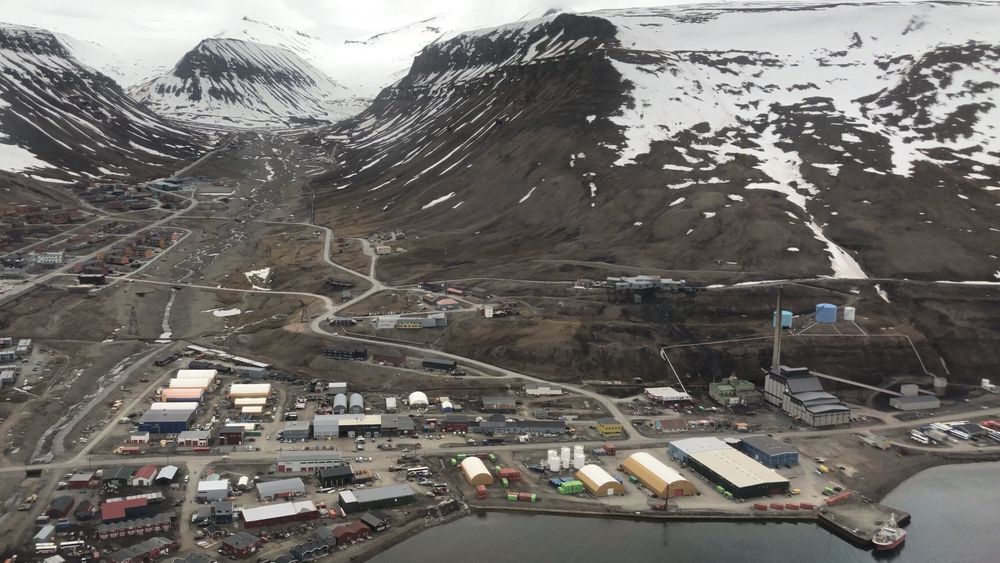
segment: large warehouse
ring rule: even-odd
[[[287,498],[301,495],[305,493],[305,485],[301,478],[291,478],[273,481],[257,482],[257,492],[260,500],[267,501],[273,500],[277,498]]]
[[[469,484],[474,486],[483,485],[490,485],[494,483],[494,478],[484,463],[479,457],[466,457],[459,465],[462,472],[465,478]]]
[[[319,511],[311,501],[299,501],[261,506],[242,510],[241,514],[246,527],[249,528],[315,519],[319,517]]]
[[[342,491],[339,495],[339,503],[346,513],[356,513],[373,509],[390,508],[414,502],[416,498],[412,489],[407,485],[393,485],[378,488]]]
[[[177,379],[181,379],[194,378],[198,379],[203,378],[208,378],[215,381],[218,376],[218,371],[214,369],[179,369],[174,377]]]
[[[716,437],[692,438],[670,442],[667,453],[680,460],[710,481],[723,488],[737,498],[749,498],[768,495],[783,494],[789,490],[789,481],[778,473],[766,467]]]
[[[169,381],[168,387],[172,389],[183,388],[193,388],[202,389],[207,391],[212,385],[212,378],[186,378],[182,379],[178,378],[174,378]]]
[[[202,402],[205,390],[197,388],[169,388],[162,391],[160,396],[161,402]]]
[[[624,485],[613,477],[606,471],[602,468],[593,464],[589,464],[583,466],[576,474],[576,479],[582,482],[587,490],[592,494],[599,497],[603,496],[624,495]]]
[[[659,498],[666,498],[672,496],[688,496],[696,494],[696,490],[693,484],[682,476],[676,471],[646,452],[638,452],[628,457],[622,464],[623,471],[636,477],[643,485],[649,489]]]
[[[138,430],[142,432],[148,432],[152,434],[177,434],[186,430],[188,426],[195,414],[195,410],[154,410],[150,409],[139,419]]]

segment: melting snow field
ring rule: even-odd
[[[523,203],[529,199],[537,187],[536,185],[535,187],[533,187],[521,198],[520,199],[518,203]]]
[[[226,317],[238,315],[242,313],[241,309],[235,308],[231,309],[213,309],[202,311],[203,313],[207,313],[211,312],[215,317]]]
[[[261,269],[245,272],[244,274],[250,283],[253,289],[258,290],[269,291],[269,288],[263,286],[268,283],[271,273],[271,267],[266,267]]]
[[[426,209],[430,208],[451,198],[455,195],[455,192],[451,192],[451,193],[433,200],[425,205],[420,209]]]
[[[19,146],[0,143],[0,170],[4,170],[10,172],[20,172],[30,168],[47,168],[51,166],[47,163],[40,160],[31,152]],[[0,142],[5,138],[0,134]]]

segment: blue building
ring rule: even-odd
[[[770,437],[766,436],[749,436],[742,439],[739,446],[741,451],[758,462],[768,467],[773,468],[796,465],[799,463],[799,453],[794,447]]]
[[[837,323],[837,306],[829,303],[821,303],[816,305],[815,317],[816,323],[831,324]]]
[[[786,329],[791,329],[793,321],[793,315],[792,311],[786,310],[781,310],[781,328]],[[775,313],[772,317],[772,327],[773,327],[777,319],[776,320],[777,315]]]
[[[138,430],[141,432],[149,432],[152,434],[177,434],[187,430],[190,422],[194,416],[196,410],[150,410],[145,413],[139,421]]]

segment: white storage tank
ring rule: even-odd
[[[856,307],[845,306],[843,309],[843,319],[846,321],[854,321],[856,314]]]
[[[553,449],[548,451],[547,465],[550,471],[554,472],[558,472],[560,469],[560,457],[558,451]]]
[[[586,460],[585,455],[581,453],[582,454],[575,454],[573,458],[573,468],[578,469],[582,469],[585,464],[586,466]]]
[[[567,469],[570,467],[571,457],[571,451],[569,447],[562,447],[560,451],[560,458],[563,469]]]

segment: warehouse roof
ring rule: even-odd
[[[676,390],[671,387],[652,387],[643,389],[647,395],[656,400],[663,401],[687,401],[691,400],[691,397],[688,393]]]
[[[795,453],[798,451],[792,446],[768,436],[759,435],[757,436],[749,436],[742,438],[743,442],[768,455],[777,455],[787,453]]]
[[[188,410],[193,412],[199,407],[199,403],[194,401],[178,401],[174,402],[162,402],[152,403],[150,406],[150,410],[168,410],[181,411]]]
[[[162,479],[173,480],[176,476],[179,467],[172,465],[168,465],[161,468],[159,472],[156,477],[157,480]]]
[[[237,550],[256,545],[261,539],[245,531],[240,531],[223,539],[223,544],[231,547]]]
[[[744,488],[767,483],[787,483],[788,479],[762,465],[739,451],[727,447],[726,449],[703,451],[691,454],[690,457],[708,469],[739,488]]]
[[[233,383],[228,391],[230,395],[250,396],[265,395],[269,395],[271,390],[271,383],[253,384],[237,384]]]
[[[140,424],[149,423],[172,422],[188,422],[194,414],[194,410],[148,410],[140,419]]]
[[[199,388],[169,388],[163,390],[161,393],[161,398],[166,399],[170,398],[183,399],[195,399],[200,400],[204,394],[204,390]]]
[[[696,437],[671,441],[669,444],[675,447],[683,452],[687,455],[703,451],[708,451],[722,449],[731,449],[731,447],[720,439],[713,437]]]
[[[187,430],[179,433],[177,437],[177,441],[179,442],[187,440],[208,440],[210,437],[210,431]]]
[[[197,491],[200,492],[204,492],[222,490],[228,490],[230,484],[227,479],[219,479],[215,480],[203,480],[199,481]]]
[[[318,472],[318,476],[322,479],[324,478],[337,477],[354,474],[351,465],[344,465],[342,466],[325,468],[321,468]]]
[[[133,477],[138,478],[144,478],[151,481],[157,472],[157,466],[150,464],[143,466],[139,468],[133,473]]]
[[[283,431],[308,431],[311,427],[311,423],[308,421],[286,421],[283,427]]]
[[[687,481],[681,474],[654,457],[647,452],[641,451],[633,454],[626,459],[626,461],[632,460],[641,466],[668,485],[682,481]]]
[[[214,369],[179,369],[175,377],[177,379],[196,378],[194,379],[207,378],[214,378],[218,376],[218,371]]]
[[[174,378],[169,381],[169,388],[194,388],[205,389],[211,386],[213,379],[209,377],[190,377],[188,378]]]
[[[316,512],[318,508],[310,501],[300,501],[296,502],[289,502],[277,504],[266,505],[242,510],[242,516],[245,522],[253,522],[262,521],[293,516],[297,514]]]
[[[420,391],[415,391],[410,393],[408,397],[408,402],[411,406],[419,404],[426,405],[428,404],[428,399],[426,394]]]
[[[586,464],[576,474],[577,479],[584,480],[589,480],[591,485],[595,488],[599,488],[608,484],[618,483],[605,469],[593,464]]]
[[[342,503],[351,503],[355,502],[362,503],[374,502],[389,499],[403,497],[412,497],[416,495],[408,485],[394,485],[369,489],[353,490],[348,490],[340,493]]]
[[[259,482],[257,486],[258,495],[262,497],[269,497],[278,494],[291,492],[304,491],[305,485],[301,478],[290,478],[275,481]]]
[[[508,395],[484,395],[482,398],[482,404],[501,404],[514,406],[516,403],[515,397]]]
[[[102,472],[102,481],[117,480],[127,480],[132,476],[134,469],[133,467],[129,467],[118,465],[107,469]]]

